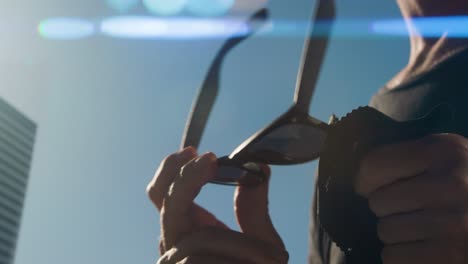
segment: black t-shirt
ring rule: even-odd
[[[434,107],[442,103],[447,103],[451,105],[455,114],[456,133],[468,137],[468,48],[451,56],[428,71],[420,74],[409,79],[397,87],[390,89],[386,87],[382,88],[378,93],[373,96],[370,105],[389,116],[400,121],[410,120],[419,118],[430,112]],[[309,264],[340,264],[345,263],[342,253],[329,239],[322,229],[318,227],[315,201],[312,209],[311,224]]]

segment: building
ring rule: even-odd
[[[0,264],[12,264],[13,262],[23,207],[24,198],[28,180],[36,131],[36,124],[30,120],[1,98],[0,99]]]

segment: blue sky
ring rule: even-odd
[[[47,0],[40,3],[12,2],[0,10],[0,21],[11,21],[11,28],[0,27],[11,36],[0,35],[0,69],[13,80],[0,84],[12,87],[2,90],[3,95],[13,101],[25,102],[22,98],[39,88],[43,95],[21,104],[21,108],[34,118],[39,110],[39,130],[17,252],[16,264],[43,263],[53,264],[64,263],[154,263],[157,258],[158,215],[146,197],[145,188],[162,158],[177,149],[191,103],[211,61],[222,40],[126,40],[99,36],[73,41],[57,41],[41,39],[37,34],[36,25],[42,19],[55,16],[78,16],[96,19],[115,14],[104,2],[91,1]],[[222,88],[206,131],[200,151],[213,151],[220,155],[227,154],[242,141],[286,110],[292,102],[294,87],[304,36],[278,37],[257,37],[242,44],[229,55],[223,69]],[[311,114],[325,121],[332,113],[342,115],[361,105],[366,105],[372,94],[405,64],[409,42],[404,38],[392,38],[380,36],[335,36],[332,41],[312,105]],[[270,197],[272,219],[290,251],[291,263],[305,263],[308,244],[308,223],[316,162],[299,166],[273,168]],[[339,0],[337,4],[339,18],[392,18],[400,16],[396,4],[391,0],[377,2],[369,0],[351,1]],[[233,188],[209,185],[197,200],[231,226],[235,227],[232,209]],[[293,2],[271,1],[269,5],[273,19],[308,20],[314,1],[297,0]],[[19,82],[25,69],[30,85]],[[14,19],[20,14],[28,14],[27,20]],[[136,7],[134,14],[145,13],[141,7]],[[18,82],[25,89],[14,89]]]

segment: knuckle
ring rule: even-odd
[[[165,197],[163,190],[162,191],[160,186],[158,189],[158,184],[157,186],[156,181],[153,181],[149,183],[146,188],[146,193],[148,197],[159,210],[162,205],[163,201]]]
[[[171,184],[168,190],[163,196],[162,207],[167,207],[167,205],[171,203],[173,199],[175,191],[174,189],[175,183]]]
[[[195,164],[194,162],[190,162],[186,164],[181,167],[180,172],[180,176],[183,177],[184,175],[188,175],[188,174],[192,173],[195,168]]]
[[[146,188],[146,192],[150,200],[154,202],[157,200],[158,193],[153,182],[152,182],[148,184]]]
[[[174,153],[169,155],[164,158],[161,164],[165,167],[168,166],[173,166],[177,164],[178,160],[178,155]]]
[[[180,176],[186,175],[187,173],[188,172],[192,170],[193,165],[190,163],[183,165],[180,169]]]
[[[173,175],[167,175],[168,173],[172,174],[174,170],[176,170],[180,167],[183,160],[180,153],[174,153],[167,156],[161,161],[160,165],[155,174],[153,178],[150,182],[146,187],[146,192],[151,201],[157,205],[159,208],[162,203],[162,200],[166,191],[165,184],[161,185],[161,182],[166,182],[168,177]]]
[[[148,197],[156,207],[160,208],[162,201],[162,196],[160,188],[158,188],[155,182],[155,180],[153,180],[147,185],[146,189],[146,193]]]

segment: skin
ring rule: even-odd
[[[438,38],[426,38],[419,33],[418,29],[412,21],[413,18],[425,17],[448,16],[458,16],[468,14],[468,2],[464,0],[449,0],[445,1],[431,0],[397,0],[401,13],[406,22],[408,30],[410,33],[410,53],[408,59],[408,64],[392,79],[388,83],[388,88],[393,88],[412,76],[428,70],[449,56],[461,49],[468,47],[468,41],[465,39],[460,39],[450,38],[446,33]]]
[[[450,134],[435,134],[420,139],[382,146],[370,152],[361,162],[355,185],[355,191],[368,199],[370,207],[379,219],[378,234],[385,246],[381,255],[384,264],[418,264],[445,263],[449,264],[468,263],[468,140],[461,136]],[[222,264],[245,263],[288,263],[288,254],[271,221],[268,210],[268,182],[254,188],[237,187],[234,197],[234,210],[241,232],[231,230],[208,211],[194,203],[195,198],[205,184],[217,174],[216,155],[209,153],[199,156],[192,147],[167,156],[163,161],[147,188],[148,195],[160,213],[161,233],[159,264],[177,263],[204,264],[217,263]],[[412,17],[468,14],[468,2],[464,0],[441,1],[437,0],[397,0],[412,35],[410,39],[411,49],[408,65],[389,82],[389,86],[396,85],[415,74],[429,69],[454,52],[467,46],[466,40],[452,40],[445,35],[434,40],[422,37],[411,22]],[[264,170],[269,173],[269,168],[265,165]]]
[[[355,190],[364,197],[368,198],[370,207],[379,219],[378,226],[378,236],[385,245],[382,254],[383,263],[387,264],[424,263],[428,264],[435,263],[468,263],[468,142],[464,137],[451,134],[438,134],[428,136],[421,139],[384,146],[373,151],[366,156],[362,162],[355,186]]]
[[[287,263],[288,255],[281,239],[272,224],[268,210],[268,182],[256,187],[237,187],[234,197],[234,210],[241,232],[231,230],[208,211],[193,202],[200,190],[206,184],[216,175],[217,167],[216,157],[212,152],[198,156],[195,149],[188,148],[170,155],[162,162],[153,179],[147,187],[147,192],[151,200],[160,212],[161,226],[160,258],[158,264],[193,263],[219,263],[223,264],[240,263]],[[269,175],[269,166],[264,166],[265,172]]]
[[[381,255],[384,264],[425,263],[468,263],[468,140],[462,136],[450,134],[431,135],[421,139],[384,146],[371,152],[363,159],[355,185],[356,192],[367,198],[371,209],[379,217],[378,230],[379,237],[385,245]],[[437,38],[424,38],[412,22],[413,18],[429,16],[452,16],[468,14],[468,2],[463,0],[438,1],[434,0],[397,0],[399,6],[410,33],[410,53],[408,65],[390,81],[388,86],[392,88],[414,75],[428,70],[454,53],[468,47],[468,39],[452,39],[446,34]]]

